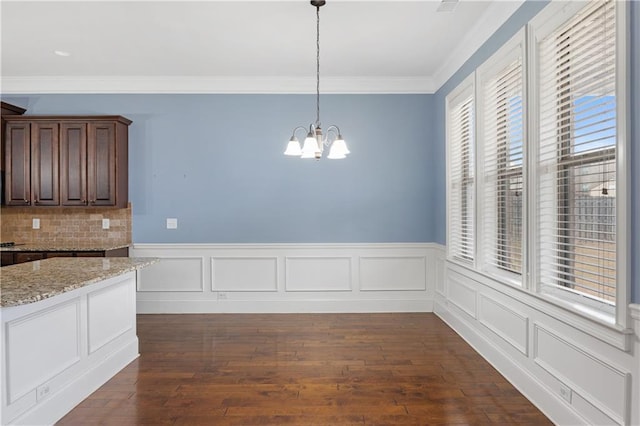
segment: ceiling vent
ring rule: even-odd
[[[437,12],[453,12],[455,9],[457,5],[459,0],[442,0],[440,4],[437,9]]]

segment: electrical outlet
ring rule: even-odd
[[[177,229],[178,227],[178,219],[176,218],[167,218],[166,221],[166,228],[169,229]]]
[[[32,229],[40,229],[40,219],[38,218],[33,218],[32,221]]]
[[[227,298],[227,293],[223,292],[218,292],[218,299],[221,300],[226,300]]]
[[[571,388],[570,388],[564,384],[561,383],[560,386],[559,392],[561,397],[569,403],[571,403],[572,397],[572,392]]]
[[[104,230],[108,230],[110,227],[110,219],[106,218],[103,218],[102,221],[102,229]]]
[[[39,401],[45,398],[49,395],[50,391],[50,389],[49,385],[43,385],[39,387],[37,387],[37,394],[36,398],[38,402]]]

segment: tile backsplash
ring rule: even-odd
[[[4,207],[0,207],[0,242],[13,241],[17,243],[37,243],[44,242],[100,244],[110,244],[131,243],[131,203],[125,209],[103,208],[86,208]],[[110,219],[110,229],[102,230],[102,219]],[[33,219],[37,217],[40,221],[40,229],[32,229]]]

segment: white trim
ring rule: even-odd
[[[631,110],[631,97],[627,94],[631,86],[628,73],[628,58],[630,58],[630,51],[627,45],[627,38],[630,28],[630,21],[629,4],[625,1],[615,1],[616,23],[616,114],[617,122],[616,137],[616,178],[617,194],[623,195],[616,198],[616,263],[617,267],[616,276],[616,322],[625,328],[629,326],[629,316],[627,308],[631,291],[631,238],[627,230],[631,230],[631,199],[630,160],[631,120],[626,120]]]
[[[214,77],[180,76],[126,76],[1,76],[2,89],[3,95],[14,94],[99,93],[122,94],[257,94],[315,94],[315,79],[300,77],[242,77],[222,76]],[[430,77],[323,77],[322,93],[331,94],[433,94],[438,88]]]
[[[524,290],[502,285],[490,277],[445,260],[445,288],[450,288],[453,278],[476,293],[480,307],[475,318],[458,309],[449,297],[438,293],[434,302],[434,312],[448,324],[556,424],[603,424],[640,425],[640,407],[631,401],[637,401],[640,393],[640,305],[629,305],[635,328],[618,331],[599,326],[593,321],[557,307]],[[521,322],[518,327],[509,327],[507,337],[503,332],[503,325],[494,319],[505,319],[514,314]],[[540,329],[556,340],[537,340]],[[562,399],[561,392],[567,388],[571,394],[568,400]],[[597,365],[593,374],[583,374]],[[484,321],[485,314],[494,321]],[[557,357],[559,362],[547,363]],[[604,382],[611,388],[602,388]]]
[[[451,183],[451,137],[451,108],[460,102],[459,98],[463,98],[471,94],[473,97],[474,130],[473,128],[474,145],[476,141],[476,132],[475,127],[477,120],[476,121],[475,78],[475,71],[468,76],[454,89],[445,97],[445,136],[446,160],[445,164],[446,170],[445,192],[446,196],[446,241],[451,242],[450,222],[451,214],[451,193],[450,189]],[[449,244],[447,244],[446,251],[446,258],[457,261],[463,264],[475,264],[477,248],[477,239],[474,234],[474,245],[473,262],[468,262],[454,258],[450,255]],[[475,223],[475,218],[478,214],[474,214],[474,232],[477,228],[477,223]],[[474,206],[474,213],[477,213],[476,206]],[[474,203],[477,199],[474,193]],[[475,161],[475,157],[470,161]]]
[[[320,312],[432,312],[437,278],[442,277],[439,259],[443,258],[444,246],[433,243],[288,244],[135,244],[131,250],[131,256],[156,257],[160,259],[158,271],[162,270],[163,259],[191,257],[202,258],[205,266],[203,292],[191,292],[178,277],[200,274],[199,266],[187,263],[171,265],[177,269],[165,275],[153,270],[156,264],[139,272],[139,281],[152,280],[148,285],[160,291],[137,291],[137,313],[212,313],[235,312],[273,313]],[[228,280],[224,288],[215,289],[212,259],[276,259],[275,289],[256,288],[256,283],[274,282],[273,269],[256,268],[249,274],[238,274]],[[361,276],[361,259],[367,259],[367,265],[386,277],[393,275],[394,279],[386,281],[378,288],[364,290],[360,288]],[[294,287],[290,285],[287,263],[297,260]],[[416,268],[416,259],[420,259],[425,265]],[[398,267],[402,269],[402,274],[395,273]],[[427,269],[427,264],[437,266]]]
[[[116,352],[110,355],[98,365],[92,368],[60,391],[40,403],[26,414],[11,421],[11,425],[30,425],[51,424],[61,419],[77,405],[139,356],[138,351],[138,340],[136,338]]]
[[[477,179],[476,184],[476,237],[477,241],[476,252],[476,263],[477,267],[490,275],[494,275],[509,285],[524,287],[524,270],[526,266],[526,244],[521,248],[522,270],[521,274],[509,272],[487,263],[490,253],[485,253],[481,246],[487,237],[495,241],[493,236],[485,236],[484,228],[486,191],[485,154],[486,141],[485,136],[485,117],[486,111],[484,110],[485,96],[484,88],[486,83],[505,67],[518,58],[521,62],[522,96],[522,122],[523,128],[522,165],[523,185],[522,228],[522,240],[526,241],[527,217],[527,208],[526,195],[528,191],[525,178],[527,171],[526,163],[527,157],[526,146],[528,138],[527,133],[528,128],[527,123],[528,112],[527,105],[528,98],[526,88],[527,84],[526,75],[527,71],[525,30],[523,27],[476,70],[476,160]]]
[[[577,311],[567,304],[557,299],[546,297],[537,293],[531,292],[516,286],[506,285],[493,277],[462,264],[446,260],[445,265],[446,270],[452,270],[474,281],[521,302],[534,309],[581,330],[597,339],[623,351],[630,351],[633,330],[629,328],[624,328],[609,322],[599,321],[595,318]]]
[[[95,93],[134,94],[156,93],[175,94],[199,93],[240,94],[314,94],[315,81],[314,77],[297,77],[293,76],[271,77],[262,76],[248,77],[220,76],[207,77],[187,76],[49,76],[5,76],[1,78],[2,91],[4,95],[17,94]],[[511,16],[522,4],[525,0],[493,1],[445,61],[432,75],[403,77],[395,76],[383,76],[323,77],[323,93],[334,94],[343,93],[361,94],[433,94],[449,80],[455,73]]]
[[[515,12],[524,2],[524,0],[518,0],[514,1],[500,1],[492,2],[483,15],[478,18],[476,25],[469,30],[463,39],[448,57],[448,58],[433,75],[434,86],[438,88],[442,87],[462,66]]]
[[[563,401],[556,397],[554,391],[521,366],[519,362],[511,357],[498,346],[482,336],[472,325],[456,315],[438,301],[434,307],[434,312],[510,382],[515,387],[553,422],[560,425],[581,425],[590,423],[578,413],[574,411]]]

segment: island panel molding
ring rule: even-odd
[[[155,259],[114,258],[106,259],[78,259],[56,258],[2,268],[1,338],[3,342],[1,354],[1,424],[31,425],[36,424],[54,424],[76,405],[138,356],[138,340],[136,334],[135,294],[137,271],[155,262]]]

